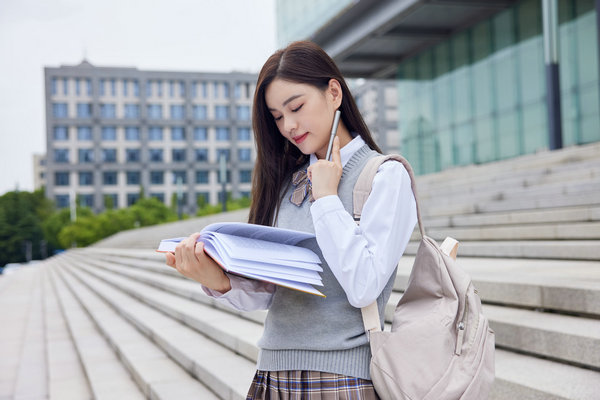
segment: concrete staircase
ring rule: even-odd
[[[216,220],[246,220],[247,209],[212,217],[123,232],[92,247],[71,250],[32,266],[0,277],[0,399],[136,399],[244,399],[254,371],[265,312],[240,313],[216,304],[199,286],[165,265],[163,256],[152,251],[161,238],[189,234]],[[417,178],[427,233],[440,241],[448,235],[460,240],[459,261],[472,277],[484,303],[485,312],[496,335],[496,379],[490,399],[600,399],[600,143],[483,165],[467,167]],[[394,290],[386,311],[388,322],[406,286],[418,240],[417,233],[399,265]]]

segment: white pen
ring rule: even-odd
[[[335,113],[331,132],[325,159],[328,161],[330,161],[331,154],[332,150],[333,140],[336,135],[338,127],[341,114],[341,113],[338,108]]]

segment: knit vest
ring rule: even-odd
[[[323,268],[322,279],[324,286],[318,288],[327,296],[323,298],[278,286],[271,306],[266,318],[263,336],[259,341],[258,369],[265,371],[308,370],[334,373],[370,380],[369,365],[371,354],[364,328],[360,309],[350,305],[344,291],[329,268],[315,239],[309,239],[299,244],[310,249],[320,256]],[[364,144],[351,158],[344,167],[338,190],[338,195],[347,212],[352,216],[352,191],[359,175],[368,159],[379,154]],[[310,211],[311,203],[306,199],[299,208],[288,200],[294,188],[289,187],[282,201],[277,220],[278,227],[314,233],[314,228]],[[381,323],[383,324],[384,310],[391,293],[395,275],[395,271],[377,300]]]

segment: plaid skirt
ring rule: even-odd
[[[255,375],[247,396],[246,400],[379,400],[371,381],[359,378],[350,377],[338,374],[313,371],[257,371]]]

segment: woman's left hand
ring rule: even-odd
[[[342,173],[339,138],[336,136],[333,142],[331,157],[332,161],[328,161],[324,159],[319,160],[308,168],[307,173],[312,185],[312,195],[315,200],[330,195],[337,195],[338,186]]]

